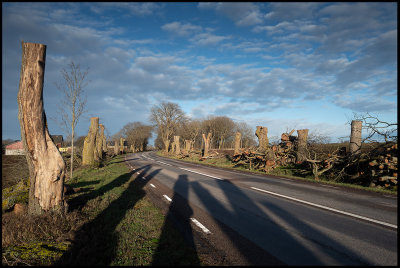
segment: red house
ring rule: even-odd
[[[15,142],[5,146],[5,155],[24,155],[25,153],[22,141],[18,141],[16,142]]]

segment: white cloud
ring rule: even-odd
[[[234,21],[235,21],[236,25],[241,26],[248,26],[261,23],[263,21],[263,17],[261,13],[258,5],[253,3],[247,2],[221,2],[217,3],[199,3],[198,7],[201,9],[213,9],[219,13],[223,14],[227,16]]]
[[[197,26],[189,23],[183,23],[175,21],[175,22],[168,23],[164,25],[161,27],[162,29],[177,35],[180,36],[187,36],[193,33],[195,33],[203,30],[201,26]]]
[[[226,40],[232,38],[231,36],[220,36],[209,33],[199,33],[201,34],[197,34],[190,39],[191,42],[197,45],[205,46],[214,45],[218,44],[219,43],[224,40]]]

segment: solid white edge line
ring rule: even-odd
[[[273,195],[285,198],[291,200],[309,205],[327,210],[346,215],[361,219],[379,224],[397,229],[397,225],[395,225],[388,223],[380,221],[366,217],[347,212],[335,209],[321,205],[316,204],[302,200],[287,196],[272,192],[254,187],[249,187],[252,189],[267,193]]]
[[[172,199],[166,195],[164,195],[162,196],[170,202],[172,201]]]
[[[191,221],[197,226],[201,229],[202,229],[203,232],[207,234],[211,234],[211,233],[207,228],[194,218],[190,218]]]
[[[184,170],[198,174],[206,176],[220,180],[225,180],[221,178],[220,178],[210,175],[202,173],[188,169],[183,168],[179,168],[183,170]]]
[[[156,186],[150,183],[150,186],[154,188],[156,188]]]

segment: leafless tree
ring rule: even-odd
[[[186,120],[186,116],[178,104],[173,103],[169,102],[163,102],[159,105],[154,105],[151,109],[150,121],[157,127],[159,135],[161,135],[162,142],[164,143],[165,152],[168,152],[170,142],[173,136],[174,132],[180,123]]]
[[[64,68],[61,70],[62,80],[56,84],[57,89],[63,93],[64,95],[61,102],[58,107],[61,120],[60,126],[71,136],[71,163],[70,178],[73,179],[73,169],[74,147],[74,139],[76,127],[81,116],[86,112],[85,108],[87,100],[86,96],[84,94],[84,88],[87,84],[86,80],[88,73],[88,69],[81,71],[79,64],[72,62],[68,66],[68,70]]]
[[[257,142],[255,140],[254,129],[245,122],[237,122],[235,127],[235,131],[241,133],[241,147],[244,148],[248,148],[252,146],[256,146]]]
[[[383,121],[375,115],[371,115],[371,114],[367,112],[362,114],[353,113],[353,120],[358,120],[362,121],[362,128],[365,135],[363,139],[362,138],[362,143],[367,142],[377,142],[384,141],[386,142],[393,141],[397,143],[397,130],[398,122],[394,123]]]
[[[121,134],[123,138],[125,138],[128,143],[128,144],[132,145],[135,151],[145,151],[148,143],[148,139],[151,138],[152,134],[153,127],[151,126],[145,125],[140,122],[133,122],[125,125],[121,130]]]

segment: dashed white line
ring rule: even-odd
[[[150,186],[154,188],[156,188],[156,186],[150,183]]]
[[[183,170],[184,170],[198,174],[205,176],[206,176],[220,180],[225,180],[221,178],[220,178],[210,175],[202,173],[188,169],[183,168],[179,168]]]
[[[369,218],[351,213],[335,209],[321,205],[316,204],[306,201],[291,197],[272,192],[254,187],[249,187],[252,189],[270,194],[298,202],[323,209],[335,212],[341,214],[361,219],[379,224],[397,229],[397,225],[395,225],[388,223]]]
[[[171,198],[166,195],[163,195],[163,196],[167,201],[171,202],[173,200]]]
[[[170,164],[160,161],[156,161],[162,164],[164,164],[170,166],[172,166]]]
[[[203,232],[207,234],[211,234],[211,233],[207,228],[194,218],[190,218],[193,223],[201,229],[202,229]]]

